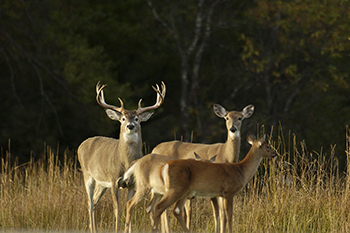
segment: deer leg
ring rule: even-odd
[[[127,203],[126,213],[125,228],[124,232],[126,233],[131,232],[131,225],[132,225],[131,221],[132,213],[136,204],[141,200],[141,198],[145,196],[149,191],[149,189],[147,189],[141,184],[136,187],[136,191],[135,193]]]
[[[115,231],[118,232],[119,216],[120,209],[120,205],[119,201],[120,199],[119,195],[119,191],[116,185],[116,183],[114,179],[112,182],[111,193],[112,191],[112,197],[114,209],[115,218],[116,220]]]
[[[127,201],[128,201],[133,197],[135,193],[135,189],[133,188],[129,188],[131,189],[128,189],[127,197]]]
[[[104,194],[106,193],[107,189],[107,188],[102,186],[97,183],[96,183],[94,192],[93,196],[93,200],[94,206],[95,208],[97,204]]]
[[[218,197],[219,210],[220,216],[220,233],[225,233],[226,227],[226,219],[224,203],[224,199],[222,197]]]
[[[211,199],[211,204],[212,206],[214,219],[215,233],[219,233],[219,211],[218,198],[216,197],[212,198]]]
[[[152,191],[149,205],[146,209],[146,210],[150,215],[151,223],[153,227],[154,223],[153,220],[155,204],[159,202],[161,200],[162,196],[158,194],[157,194]],[[164,233],[170,233],[170,229],[168,216],[168,212],[166,209],[161,215],[161,232]]]
[[[190,223],[192,215],[192,199],[187,199],[186,203],[185,204],[185,209],[184,213],[185,213],[184,217],[185,215],[184,219],[186,219],[186,226],[188,230],[190,227]]]
[[[185,220],[183,216],[184,208],[185,202],[189,200],[186,198],[184,198],[177,201],[173,210],[173,213],[175,217],[176,217],[184,231],[187,232],[189,232],[189,229],[187,228]]]
[[[178,200],[184,195],[184,191],[180,191],[180,190],[176,192],[174,189],[169,189],[167,192],[157,204],[155,205],[153,219],[153,231],[158,231],[158,227],[159,219],[162,213],[170,206]]]
[[[89,213],[90,225],[90,229],[91,233],[93,233],[97,232],[95,219],[94,215],[94,211],[95,207],[93,201],[94,192],[96,183],[94,179],[91,177],[84,174],[84,178],[86,190],[88,195]]]
[[[170,228],[168,214],[168,209],[167,209],[162,213],[161,218],[161,225],[162,233],[170,233]]]
[[[149,200],[149,205],[146,209],[146,212],[150,214],[152,214],[152,211],[154,211],[154,207],[157,202],[161,199],[161,196],[158,195],[154,193],[153,189],[151,192],[150,202]]]
[[[94,232],[97,232],[96,214],[96,208],[97,204],[104,194],[106,193],[107,189],[107,188],[102,186],[97,183],[95,183],[95,187],[94,189],[92,201],[93,205],[92,212],[93,210],[92,216],[92,220],[93,224]]]
[[[233,197],[231,196],[227,196],[229,197],[225,197],[223,203],[224,201],[224,206],[225,210],[226,220],[228,228],[228,232],[231,233],[232,233],[232,219],[233,203]]]

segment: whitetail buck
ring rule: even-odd
[[[119,107],[107,104],[104,98],[103,89],[106,85],[101,86],[97,82],[96,89],[97,94],[96,98],[99,105],[106,109],[107,116],[113,120],[117,120],[121,122],[119,140],[111,138],[98,136],[86,139],[78,148],[78,158],[80,163],[84,178],[85,185],[89,200],[89,206],[90,228],[92,233],[97,231],[95,211],[97,203],[104,194],[108,188],[111,188],[114,210],[116,221],[116,231],[118,230],[119,214],[119,192],[116,185],[116,180],[123,175],[131,162],[142,157],[142,149],[141,122],[146,121],[152,116],[153,112],[147,112],[160,107],[164,101],[166,90],[166,85],[162,81],[161,90],[158,85],[152,87],[157,93],[156,103],[152,106],[146,107],[141,107],[141,98],[139,102],[137,110],[126,110],[121,99],[119,98],[121,106]],[[128,198],[132,195],[133,191],[129,191]]]
[[[218,104],[214,104],[213,108],[215,113],[217,116],[226,120],[227,135],[227,139],[225,143],[208,144],[192,143],[177,141],[165,142],[158,145],[153,149],[152,153],[164,155],[179,159],[184,159],[191,158],[194,152],[198,153],[202,159],[208,160],[213,155],[217,155],[215,163],[233,162],[237,162],[239,158],[241,141],[241,128],[242,122],[245,118],[249,118],[254,112],[254,105],[247,105],[242,111],[227,111],[225,108]],[[215,227],[215,232],[219,233],[219,216],[218,199],[213,197],[212,203]],[[186,205],[187,227],[188,229],[190,225],[191,212],[190,201]],[[223,233],[224,223],[224,212],[222,212],[220,207],[221,223],[221,233]],[[221,200],[220,201],[220,205],[222,205]]]
[[[184,208],[185,201],[190,197],[200,196],[209,197],[222,197],[224,201],[225,222],[228,227],[228,232],[232,233],[232,224],[233,196],[244,187],[256,172],[263,158],[268,157],[275,157],[278,155],[275,149],[265,142],[265,135],[260,140],[256,140],[254,135],[251,134],[247,136],[247,140],[252,146],[249,152],[243,160],[237,163],[213,163],[191,159],[181,160],[174,160],[167,162],[157,171],[153,171],[149,181],[154,191],[163,195],[162,199],[155,205],[153,216],[153,231],[158,231],[158,226],[159,218],[163,211],[176,202],[173,212],[180,223],[184,231],[189,232],[182,215]],[[138,168],[134,167],[134,175],[136,182],[136,191],[144,185],[138,181],[142,179],[142,173],[147,167]],[[133,201],[141,196],[136,195],[129,201]]]
[[[161,199],[163,193],[156,192],[160,189],[164,182],[157,179],[160,169],[165,163],[175,159],[168,156],[161,155],[155,154],[149,154],[133,162],[130,167],[124,175],[118,181],[118,187],[124,188],[132,186],[136,183],[136,191],[134,196],[128,201],[127,206],[127,211],[125,227],[125,233],[131,233],[131,219],[133,210],[135,205],[144,197],[149,193],[152,192],[152,196],[150,202],[150,206],[147,208],[151,215],[151,222],[153,219],[154,207],[157,202]],[[163,213],[162,218],[163,223],[162,226],[162,230],[166,232],[170,232],[170,228],[167,213]],[[191,156],[197,160],[203,160],[198,154],[195,153]],[[213,156],[209,161],[214,162],[217,156]]]

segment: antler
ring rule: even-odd
[[[115,105],[110,105],[105,102],[103,90],[107,85],[105,84],[101,86],[100,85],[100,81],[99,81],[96,86],[96,92],[97,94],[96,99],[99,105],[103,107],[103,108],[110,109],[120,112],[123,112],[125,110],[124,107],[123,101],[119,98],[118,98],[121,104],[121,107],[113,106]]]
[[[156,85],[156,89],[153,85],[152,88],[157,92],[157,96],[156,103],[152,106],[142,108],[141,105],[142,100],[141,98],[138,104],[138,106],[137,113],[140,114],[147,111],[153,110],[158,108],[163,104],[166,92],[166,87],[163,81],[162,82],[161,86],[162,90],[161,91],[157,83]]]

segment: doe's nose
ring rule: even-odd
[[[234,133],[237,131],[236,127],[232,126],[230,129],[231,132]]]

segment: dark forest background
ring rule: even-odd
[[[150,149],[161,142],[183,137],[183,140],[207,143],[224,142],[227,136],[224,121],[213,114],[212,105],[217,102],[229,110],[241,110],[250,103],[256,107],[253,116],[243,122],[243,136],[249,131],[255,132],[263,124],[267,130],[282,125],[284,133],[294,133],[299,141],[305,141],[309,151],[328,151],[332,145],[336,145],[336,156],[343,162],[345,158],[345,130],[350,121],[350,76],[350,14],[349,1],[306,0],[302,1],[254,0],[242,1],[230,0],[166,1],[144,0],[113,1],[61,0],[1,0],[0,8],[0,147],[7,151],[10,144],[12,154],[24,162],[31,156],[38,158],[46,145],[74,151],[82,141],[91,136],[100,135],[119,137],[119,123],[111,121],[95,100],[95,86],[98,81],[108,84],[104,91],[107,103],[119,105],[118,97],[122,98],[127,109],[137,108],[138,99],[143,98],[143,105],[150,105],[154,103],[156,95],[151,86],[164,81],[168,91],[163,105],[148,122],[143,123],[143,140]]]

